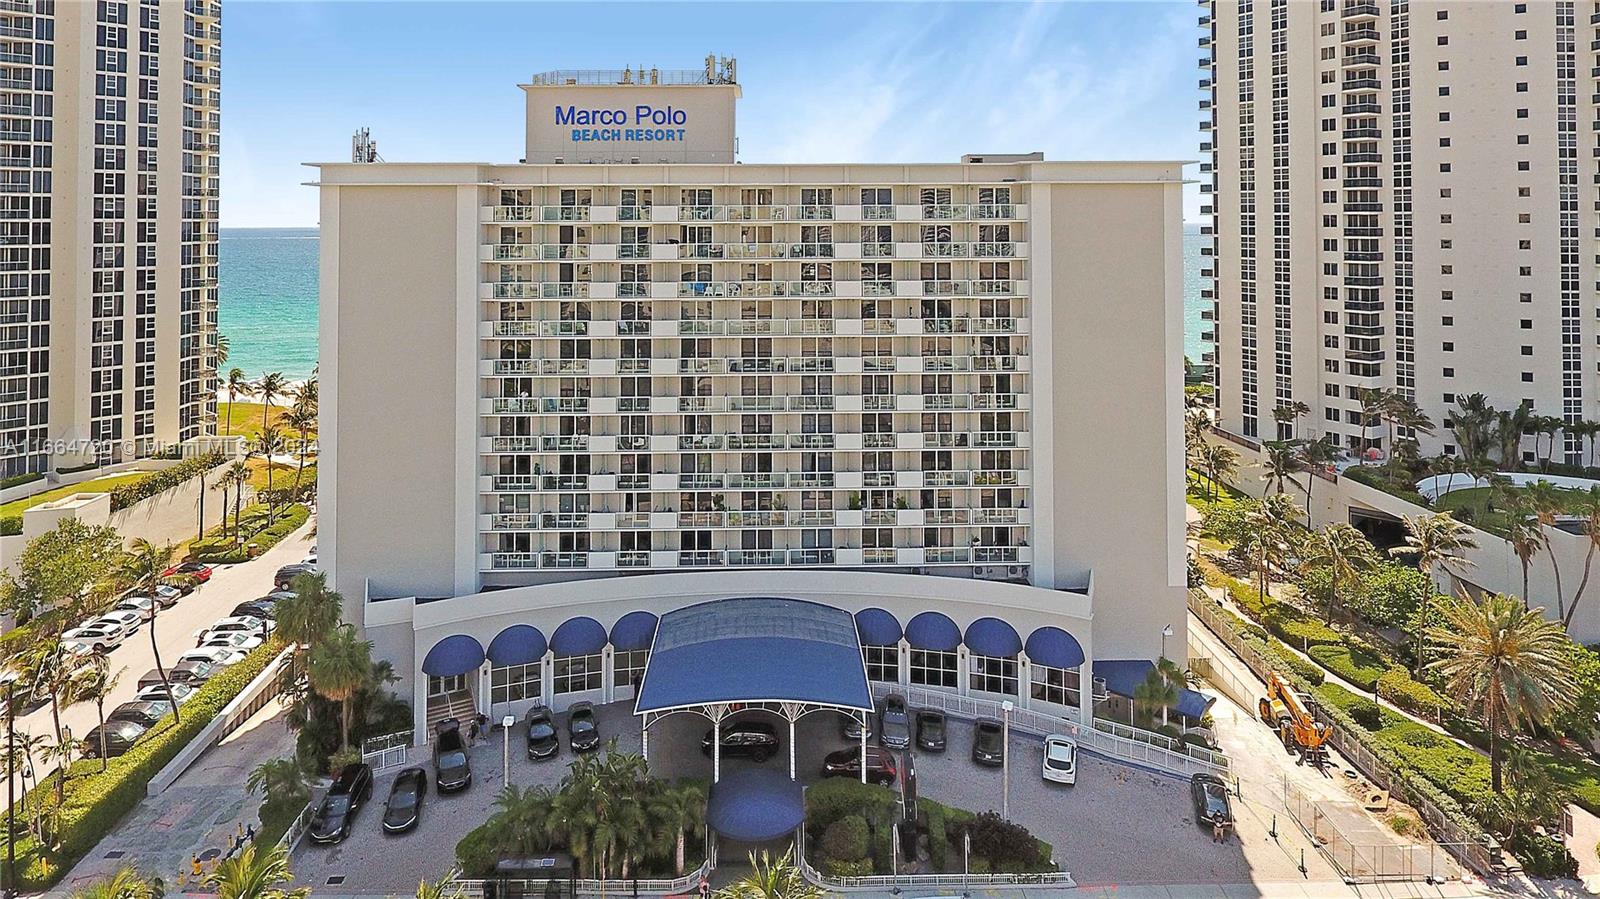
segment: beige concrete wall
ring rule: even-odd
[[[454,187],[341,188],[337,193],[337,222],[323,225],[338,230],[338,260],[335,303],[323,302],[323,318],[336,317],[334,343],[323,342],[322,359],[337,357],[337,378],[322,371],[334,404],[323,404],[323,456],[334,456],[336,485],[342,501],[321,538],[334,544],[337,562],[332,568],[337,589],[353,601],[366,595],[365,579],[370,577],[373,594],[451,595],[456,540],[455,497],[455,480],[456,436],[454,430],[456,355],[452,336],[456,326],[456,192]]]

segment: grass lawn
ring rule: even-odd
[[[1440,496],[1434,504],[1435,509],[1455,513],[1458,518],[1483,530],[1503,536],[1509,531],[1511,517],[1499,504],[1492,510],[1488,509],[1492,487],[1472,487],[1454,490]],[[1557,494],[1568,500],[1562,511],[1577,515],[1583,494],[1579,491],[1559,490]]]
[[[282,488],[293,484],[297,463],[273,462],[271,466],[272,470],[272,486]],[[252,457],[247,462],[252,472],[250,486],[258,490],[268,488],[267,470],[269,466],[267,460],[257,457]],[[306,465],[301,479],[302,483],[314,481],[316,477],[316,458],[313,454],[307,458]]]
[[[1192,469],[1186,469],[1186,501],[1204,515],[1209,515],[1214,509],[1225,506],[1235,505],[1247,499],[1246,495],[1221,482],[1214,483],[1205,475]]]
[[[224,396],[218,403],[218,413],[217,434],[222,436],[237,435],[253,440],[260,434],[264,404],[240,401],[229,404]],[[282,399],[275,401],[268,418],[269,423],[276,424],[285,439],[298,438],[298,433],[280,421],[287,412],[292,400]],[[315,439],[317,433],[313,430],[307,437]]]
[[[21,499],[0,505],[0,518],[18,517],[27,509],[37,505],[81,493],[106,493],[120,485],[134,483],[148,476],[153,472],[140,471],[93,479],[72,485],[56,488]]]

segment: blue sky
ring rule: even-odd
[[[1056,159],[1196,159],[1198,7],[1192,2],[880,3],[449,3],[389,2],[297,3],[227,0],[223,24],[222,225],[228,227],[315,225],[316,199],[304,161],[347,160],[353,129],[369,125],[387,160],[515,162],[523,135],[520,83],[536,71],[560,68],[698,68],[708,51],[736,57],[744,95],[739,108],[740,159],[747,162],[920,162],[954,160],[962,153],[1042,151]],[[1189,187],[1185,218],[1196,218],[1199,192]]]

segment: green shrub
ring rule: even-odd
[[[1375,653],[1364,648],[1345,645],[1324,645],[1311,646],[1307,654],[1334,674],[1361,689],[1370,692],[1389,668],[1387,661]]]
[[[305,505],[295,504],[280,510],[272,525],[245,536],[241,544],[235,544],[230,530],[224,535],[220,526],[205,541],[196,541],[190,545],[191,555],[203,562],[230,564],[249,561],[248,546],[253,543],[257,545],[257,554],[265,552],[304,524],[309,519],[310,511]]]
[[[1359,724],[1369,730],[1375,731],[1381,728],[1383,723],[1381,709],[1376,703],[1367,700],[1363,700],[1357,703],[1353,703],[1348,710],[1352,718]]]
[[[846,815],[833,822],[825,830],[819,847],[825,857],[837,860],[854,861],[865,858],[868,848],[868,832],[866,820],[861,815]]]
[[[806,818],[808,831],[814,839],[819,839],[829,826],[841,818],[850,815],[867,818],[882,810],[888,810],[896,804],[894,792],[876,785],[864,784],[850,778],[828,778],[806,790]]]
[[[46,475],[41,472],[29,473],[0,478],[0,490],[22,485],[43,479]]]
[[[22,533],[23,524],[21,516],[6,516],[0,518],[0,536],[16,536]]]
[[[1276,659],[1314,687],[1320,685],[1325,681],[1325,672],[1320,666],[1288,650],[1280,644],[1269,644],[1263,639],[1258,638],[1267,657]]]
[[[1379,695],[1405,710],[1417,715],[1431,717],[1436,716],[1441,708],[1448,708],[1451,702],[1426,685],[1414,680],[1406,669],[1400,666],[1392,666],[1378,680],[1377,687]]]
[[[120,511],[142,500],[156,495],[181,484],[210,470],[226,461],[222,453],[213,453],[188,459],[149,475],[131,483],[118,485],[110,491],[112,512]]]
[[[1578,862],[1565,845],[1544,835],[1521,830],[1508,843],[1506,848],[1521,862],[1526,872],[1534,877],[1578,879]]]
[[[839,859],[830,857],[823,860],[822,865],[824,872],[833,877],[861,877],[870,875],[874,873],[874,868],[871,860],[864,858],[852,860]]]
[[[961,826],[961,831],[970,838],[972,855],[985,859],[993,870],[1007,872],[1033,871],[1049,859],[1040,857],[1040,844],[1024,826],[1003,819],[997,812],[987,811],[976,816]]]

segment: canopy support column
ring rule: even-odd
[[[867,714],[862,711],[860,721],[861,719],[860,740],[859,744],[860,750],[860,782],[864,785],[867,781]]]
[[[649,757],[649,730],[651,722],[651,717],[647,714],[643,719],[643,724],[641,732],[641,757],[648,765]]]
[[[789,774],[791,780],[795,780],[797,776],[796,751],[796,723],[799,717],[803,716],[807,710],[806,706],[801,703],[786,702],[781,705],[782,714],[789,724]]]

